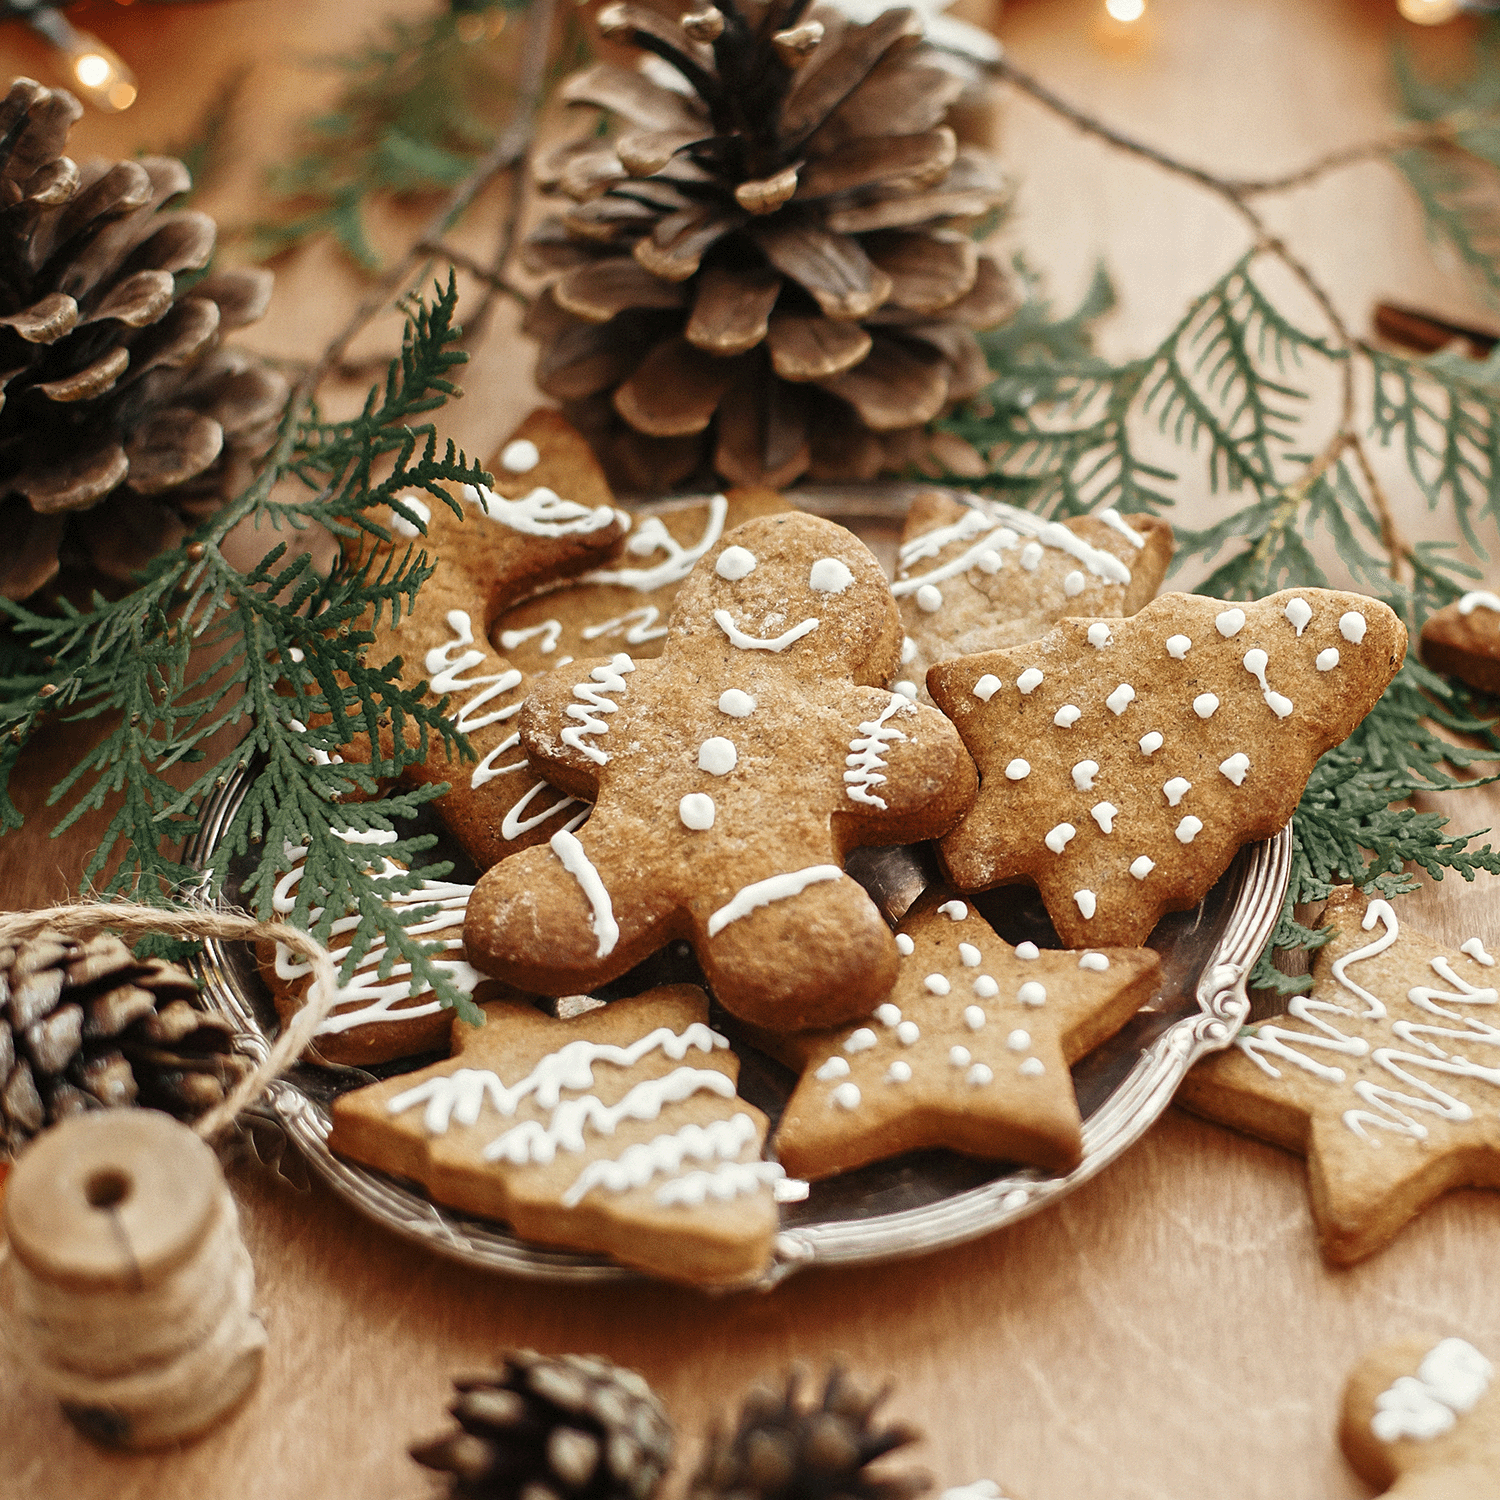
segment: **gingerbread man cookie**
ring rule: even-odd
[[[906,635],[902,659],[902,678],[918,701],[930,701],[925,686],[926,671],[938,661],[1034,641],[1065,616],[1117,617],[1135,613],[1156,594],[1175,549],[1171,525],[1145,514],[1122,518],[1112,509],[1060,523],[1045,520],[1027,511],[975,496],[968,502],[931,490],[914,500],[903,528],[894,587]]]
[[[1292,816],[1318,756],[1347,737],[1393,678],[1404,656],[1406,631],[1392,609],[1366,596],[1308,588],[1241,604],[1184,594],[1163,595],[1129,618],[1107,621],[1067,620],[1034,644],[941,662],[927,674],[934,700],[955,723],[979,766],[982,786],[973,809],[941,844],[943,861],[960,890],[977,891],[1020,880],[1034,881],[1064,944],[1141,946],[1163,913],[1193,907],[1225,871],[1242,844],[1276,834]]]
[[[1196,1112],[1307,1156],[1311,1206],[1325,1256],[1336,1263],[1353,1263],[1383,1246],[1408,1220],[1451,1187],[1500,1185],[1500,1025],[1493,1024],[1500,971],[1477,937],[1455,951],[1399,921],[1390,904],[1342,887],[1329,899],[1322,921],[1339,934],[1315,955],[1312,993],[1289,1000],[1285,1013],[1244,1029],[1232,1048],[1195,1066],[1182,1085],[1177,1100]]]
[[[334,1103],[330,1146],[342,1155],[423,1184],[437,1202],[508,1222],[523,1239],[601,1253],[669,1279],[724,1285],[752,1278],[767,1264],[778,1225],[777,1190],[785,1171],[760,1157],[767,1118],[736,1095],[738,1062],[724,1038],[707,1026],[707,997],[694,986],[666,986],[561,1021],[524,1006],[500,1002],[486,1005],[484,1027],[454,1023],[455,1056],[440,1064],[341,1095]]]
[[[467,735],[478,762],[449,755],[439,740],[429,740],[429,756],[406,771],[407,781],[452,783],[435,808],[481,868],[528,844],[544,839],[578,811],[571,801],[556,793],[517,818],[514,806],[533,784],[523,776],[503,773],[500,762],[517,744],[514,721],[524,698],[524,675],[490,648],[488,631],[505,607],[562,577],[576,574],[611,557],[626,529],[626,518],[616,510],[597,464],[581,438],[555,413],[540,410],[529,417],[500,455],[494,489],[461,487],[461,514],[412,492],[399,497],[401,505],[424,523],[425,536],[412,519],[393,511],[388,521],[394,540],[377,545],[376,552],[400,558],[410,547],[425,551],[436,566],[409,612],[393,625],[387,613],[376,626],[367,657],[373,665],[401,657],[401,683],[412,688],[426,680],[430,697],[450,699],[449,718]]]
[[[1081,1121],[1069,1070],[1072,1063],[1117,1031],[1150,997],[1160,979],[1160,959],[1149,950],[1061,951],[1009,947],[968,904],[936,889],[920,898],[897,930],[902,970],[890,995],[860,1027],[787,1036],[774,1051],[803,1070],[778,1127],[775,1153],[788,1170],[802,1178],[818,1179],[912,1150],[943,1147],[986,1159],[1019,1161],[1060,1172],[1076,1166],[1081,1156]]]
[[[721,1003],[747,1020],[777,1029],[800,1029],[865,1015],[893,985],[900,955],[870,897],[841,868],[848,848],[930,838],[951,826],[973,796],[975,773],[952,727],[940,714],[881,688],[897,666],[900,632],[896,607],[875,558],[848,530],[815,517],[792,513],[753,520],[729,534],[697,564],[674,606],[664,653],[641,663],[626,654],[576,663],[536,682],[521,721],[522,743],[539,770],[563,789],[598,802],[587,824],[495,867],[482,878],[470,904],[464,937],[472,960],[488,972],[547,994],[587,990],[623,972],[673,938],[690,939]]]
[[[1465,1339],[1454,1337],[1439,1339],[1409,1338],[1365,1356],[1351,1374],[1345,1390],[1339,1436],[1349,1462],[1366,1481],[1394,1500],[1500,1500],[1500,1397],[1492,1361]]]
[[[1427,665],[1487,693],[1500,695],[1500,596],[1490,590],[1467,592],[1457,601],[1435,612],[1422,627],[1419,652]]]

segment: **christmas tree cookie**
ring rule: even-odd
[[[847,849],[931,838],[949,828],[973,798],[975,772],[952,726],[941,714],[884,689],[897,665],[900,633],[896,607],[875,558],[851,532],[818,517],[788,514],[763,517],[740,526],[700,560],[675,602],[663,655],[639,663],[626,653],[574,663],[537,680],[520,722],[526,753],[547,778],[575,796],[598,798],[589,822],[496,866],[481,879],[469,906],[464,938],[471,962],[523,988],[551,995],[591,990],[675,938],[690,939],[721,1003],[747,1021],[784,1031],[866,1015],[894,984],[899,952],[874,903],[841,866]]]
[[[1182,594],[1165,595],[1125,620],[1066,620],[1034,644],[941,662],[927,674],[933,699],[954,722],[980,768],[981,786],[974,807],[941,843],[942,860],[959,889],[972,892],[1022,880],[1035,883],[1065,945],[1140,946],[1164,913],[1196,905],[1246,842],[1273,836],[1289,821],[1319,755],[1344,740],[1379,698],[1405,656],[1406,630],[1388,606],[1362,595],[1307,588],[1241,604]]]
[[[1058,951],[1008,945],[964,902],[939,889],[922,896],[897,930],[902,957],[897,984],[864,1025],[789,1036],[774,1050],[802,1070],[775,1137],[776,1154],[798,1177],[819,1179],[908,1151],[942,1146],[982,1158],[1020,1161],[1061,1172],[1076,1166],[1081,1154],[1081,1121],[1069,1070],[1071,1064],[1120,1028],[1150,998],[1161,976],[1157,954],[1144,950]]]
[[[509,1222],[522,1238],[605,1254],[669,1279],[724,1284],[750,1279],[767,1264],[778,1223],[776,1188],[784,1170],[760,1159],[767,1119],[735,1094],[739,1063],[724,1038],[707,1026],[707,997],[694,986],[666,986],[563,1021],[511,1001],[487,1004],[481,1028],[454,1021],[454,1057],[439,1064],[342,1095],[334,1102],[331,1147],[347,1157],[423,1184],[438,1203]]]
[[[1408,1220],[1451,1187],[1500,1185],[1500,1014],[1500,969],[1477,938],[1455,950],[1399,921],[1390,904],[1342,887],[1329,901],[1322,921],[1338,934],[1316,954],[1311,994],[1291,999],[1285,1013],[1245,1029],[1230,1050],[1198,1064],[1184,1082],[1177,1099],[1201,1114],[1307,1156],[1312,1210],[1325,1256],[1338,1264],[1358,1261],[1383,1246]]]

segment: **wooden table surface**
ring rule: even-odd
[[[232,1175],[271,1340],[265,1376],[249,1403],[223,1427],[184,1452],[125,1457],[102,1454],[81,1440],[0,1349],[0,1497],[136,1500],[413,1500],[429,1489],[405,1447],[442,1427],[449,1376],[509,1346],[599,1352],[642,1370],[662,1394],[687,1445],[756,1378],[840,1358],[868,1379],[897,1383],[888,1410],[926,1429],[917,1457],[944,1486],[990,1476],[1024,1500],[1344,1500],[1369,1493],[1345,1466],[1333,1435],[1344,1372],[1369,1347],[1407,1334],[1462,1335],[1500,1355],[1500,1286],[1493,1274],[1500,1205],[1489,1193],[1454,1193],[1363,1266],[1331,1271],[1315,1253],[1300,1160],[1172,1111],[1121,1162],[1051,1211],[970,1245],[900,1264],[800,1274],[771,1293],[711,1297],[651,1284],[577,1290],[521,1283],[452,1266],[370,1225],[318,1188],[301,1194],[256,1167]],[[1099,0],[1012,0],[998,26],[1017,61],[1120,125],[1183,155],[1238,173],[1289,168],[1387,127],[1389,41],[1399,26],[1390,0],[1150,0],[1150,20],[1123,46],[1098,30]],[[1123,295],[1104,337],[1112,352],[1144,349],[1242,248],[1241,229],[1214,199],[1079,136],[1023,99],[1004,103],[998,140],[1022,187],[1006,239],[1048,272],[1062,301],[1077,294],[1096,258],[1106,257]],[[251,65],[231,129],[232,162],[203,201],[226,224],[247,218],[262,164],[286,152],[294,124],[331,86],[304,59],[347,46],[377,8],[353,0],[240,0],[222,5],[95,7],[88,21],[133,60],[143,88],[137,109],[112,120],[91,114],[75,133],[75,155],[179,143],[232,65]],[[1298,244],[1356,328],[1381,294],[1459,316],[1480,316],[1457,274],[1432,263],[1417,213],[1387,168],[1367,164],[1271,204],[1272,222]],[[281,269],[273,310],[245,341],[281,356],[314,354],[361,292],[329,247],[315,245]],[[443,420],[468,451],[486,455],[534,399],[511,313],[502,309],[467,374],[468,395]],[[7,907],[33,907],[73,889],[93,841],[89,824],[55,842],[38,819],[0,842],[0,893]],[[1452,881],[1403,901],[1404,912],[1452,942],[1473,934],[1500,945],[1493,886]],[[22,766],[21,789],[31,808],[80,738],[55,734]],[[0,27],[0,67],[56,82],[48,56],[12,23]],[[1462,829],[1495,823],[1500,800],[1479,792],[1446,799]],[[1443,535],[1398,473],[1392,486],[1410,531]],[[1186,496],[1182,518],[1198,525],[1217,502]],[[473,216],[478,243],[499,209],[485,202]],[[388,322],[361,341],[372,353],[393,336]],[[1453,37],[1416,38],[1440,53]]]

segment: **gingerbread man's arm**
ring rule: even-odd
[[[522,746],[533,767],[561,790],[593,800],[598,794],[599,772],[613,754],[635,699],[658,665],[656,661],[636,662],[624,652],[608,657],[584,658],[559,666],[535,679],[518,723]]]
[[[839,706],[849,723],[850,735],[842,778],[844,794],[839,807],[840,816],[856,826],[890,830],[889,839],[877,834],[874,842],[903,842],[938,837],[971,807],[978,788],[978,773],[953,724],[938,711],[881,689],[863,687],[843,696]]]

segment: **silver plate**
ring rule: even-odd
[[[1072,1070],[1084,1121],[1082,1162],[1068,1174],[1050,1175],[937,1151],[914,1154],[814,1185],[806,1201],[784,1206],[773,1258],[760,1283],[770,1286],[804,1265],[871,1262],[914,1255],[969,1240],[1024,1218],[1076,1188],[1114,1160],[1158,1118],[1194,1061],[1229,1044],[1248,1012],[1246,977],[1275,925],[1290,875],[1291,836],[1288,828],[1275,838],[1247,847],[1197,909],[1165,917],[1149,941],[1162,958],[1162,988],[1124,1029]],[[271,1086],[265,1107],[323,1180],[355,1207],[397,1233],[466,1263],[516,1275],[556,1281],[603,1281],[640,1275],[607,1259],[543,1247],[517,1238],[503,1225],[435,1205],[412,1185],[337,1157],[329,1150],[330,1103],[337,1094],[375,1078],[363,1070],[301,1067]],[[201,965],[206,1001],[236,1025],[240,1050],[257,1059],[266,1055],[276,1016],[247,945],[209,941]],[[847,864],[891,921],[897,921],[935,872],[929,849],[857,850]],[[1014,886],[968,899],[1013,944],[1028,936],[1044,947],[1058,945],[1034,892]],[[248,773],[239,773],[212,800],[185,857],[200,869],[211,863],[227,822],[248,788]],[[737,1042],[744,1063],[740,1092],[776,1119],[789,1092],[790,1073]],[[690,975],[657,973],[638,985]]]

